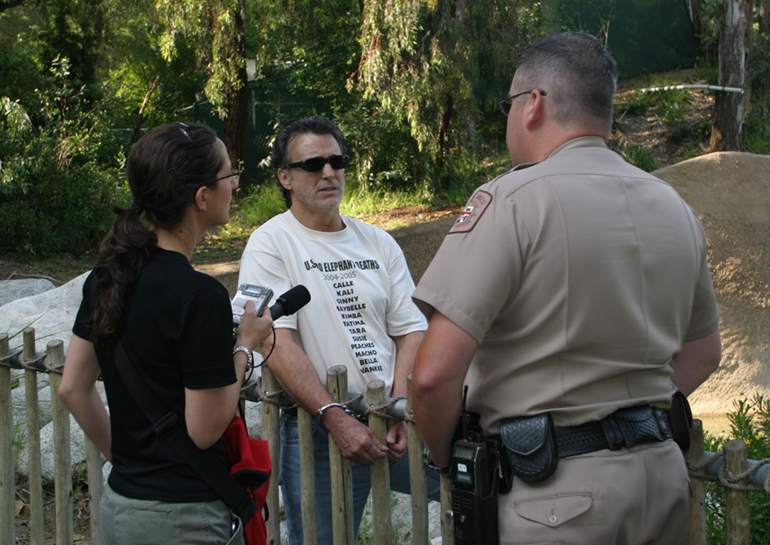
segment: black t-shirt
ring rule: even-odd
[[[223,285],[211,277],[194,270],[184,255],[154,247],[133,289],[121,335],[128,356],[151,390],[184,420],[184,389],[202,389],[226,386],[236,381],[232,352],[232,314],[228,294]],[[219,498],[152,428],[137,402],[127,389],[115,367],[112,347],[105,349],[97,347],[96,352],[107,395],[110,412],[113,468],[109,478],[111,488],[125,497],[170,502],[190,502],[211,501]],[[88,276],[83,289],[84,297],[72,332],[89,341],[90,332],[86,324],[97,291],[92,276]],[[230,467],[221,438],[210,450],[219,458],[225,467]]]

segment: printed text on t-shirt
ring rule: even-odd
[[[324,279],[330,287],[335,298],[336,308],[339,314],[343,325],[348,331],[351,349],[359,365],[360,373],[383,372],[383,365],[379,362],[377,345],[368,338],[366,319],[362,312],[367,309],[367,302],[361,299],[356,292],[355,281],[357,277],[357,271],[369,271],[381,269],[377,260],[344,260],[329,262],[317,262],[313,260],[308,260],[303,263],[307,270],[315,269],[328,274],[323,274]]]

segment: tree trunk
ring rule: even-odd
[[[770,21],[767,20],[770,15],[770,0],[760,0],[759,7],[759,33],[764,34],[768,32],[768,28]]]
[[[444,164],[444,151],[450,136],[450,130],[453,113],[454,102],[453,95],[449,94],[446,97],[446,105],[439,131],[438,148],[435,159],[439,168],[443,168]]]
[[[753,54],[753,24],[754,0],[746,0],[745,13],[746,23],[745,46],[745,75],[743,103],[745,109],[750,106],[752,89],[752,84],[750,74],[751,65]]]
[[[236,42],[237,57],[244,60],[238,71],[238,78],[240,82],[240,88],[229,96],[227,107],[227,117],[224,123],[224,143],[228,151],[233,168],[243,169],[246,155],[246,133],[248,117],[248,104],[249,94],[247,74],[245,62],[246,43],[245,24],[244,18],[245,8],[244,0],[239,0],[239,9],[236,13],[235,22],[237,35]]]
[[[699,46],[705,34],[705,30],[703,25],[702,10],[701,4],[703,0],[692,0],[691,5],[691,12],[694,32]]]
[[[745,49],[746,19],[745,0],[719,0],[718,13],[719,86],[743,88],[745,73]],[[743,107],[743,98],[740,93],[717,91],[716,94],[709,151],[740,151],[741,146]]]

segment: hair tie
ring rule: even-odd
[[[130,208],[138,212],[138,213],[142,213],[144,210],[145,209],[132,202],[130,204]]]

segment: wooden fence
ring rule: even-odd
[[[17,543],[15,532],[16,466],[16,431],[13,417],[12,388],[21,373],[25,384],[26,428],[31,545],[44,545],[44,517],[38,387],[38,374],[48,373],[51,390],[51,414],[54,432],[54,448],[55,540],[58,545],[74,544],[73,479],[70,446],[69,413],[57,394],[64,362],[63,342],[59,340],[49,342],[45,353],[36,353],[34,329],[29,328],[24,331],[23,348],[10,351],[8,335],[0,334],[0,543]],[[691,470],[693,488],[688,545],[706,545],[706,499],[704,479],[718,479],[726,488],[727,545],[744,545],[750,542],[749,491],[770,491],[770,464],[746,459],[746,444],[739,440],[729,441],[721,453],[704,453],[701,421],[696,420],[691,431],[693,445],[686,458]],[[421,459],[422,441],[412,420],[409,400],[386,400],[384,382],[372,381],[363,399],[356,399],[356,405],[368,414],[370,427],[384,444],[388,419],[395,417],[408,421],[410,455],[412,524],[410,529],[413,544],[430,543],[426,475]],[[271,516],[268,521],[268,543],[280,544],[278,473],[280,450],[278,384],[268,369],[264,369],[261,383],[244,390],[244,399],[262,402],[262,436],[269,441],[273,470],[267,503]],[[354,545],[351,464],[341,456],[334,443],[330,440],[330,457],[332,481],[332,521],[335,544]],[[298,412],[301,459],[302,503],[304,542],[308,545],[317,543],[311,427],[311,416],[299,407]],[[372,465],[372,541],[376,544],[390,544],[392,539],[388,462],[385,457]],[[86,439],[86,462],[91,506],[98,506],[103,490],[102,457],[92,442]],[[348,403],[347,378],[343,365],[329,370],[327,386],[332,397],[340,403]],[[99,509],[90,509],[91,545],[101,545]],[[450,518],[441,516],[441,545],[454,545]],[[451,512],[451,492],[442,479],[441,488],[441,513]]]

